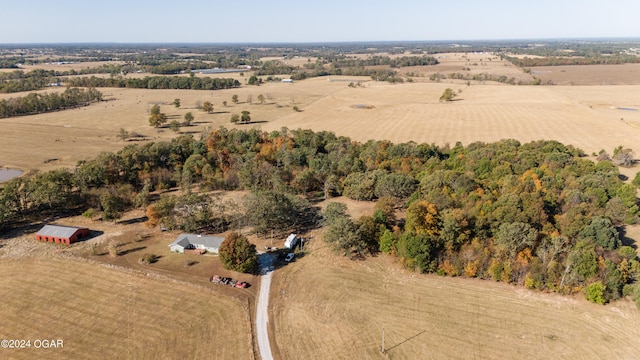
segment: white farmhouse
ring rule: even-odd
[[[205,236],[194,234],[180,234],[175,241],[170,244],[169,245],[171,252],[185,253],[185,250],[200,250],[201,253],[205,252],[218,253],[220,246],[224,240],[224,237],[209,236]]]

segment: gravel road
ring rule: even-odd
[[[268,271],[265,275],[262,276],[257,305],[256,318],[256,330],[259,350],[262,360],[273,360],[268,333],[268,304],[272,272]]]

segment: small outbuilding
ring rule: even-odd
[[[71,244],[78,241],[79,238],[89,236],[89,229],[87,228],[56,225],[46,225],[35,234],[36,240],[46,242],[70,245]]]
[[[223,237],[211,236],[206,236],[194,234],[180,234],[175,241],[170,244],[169,245],[171,252],[186,253],[200,253],[209,252],[217,254],[224,239]]]

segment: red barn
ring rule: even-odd
[[[47,242],[55,243],[64,244],[68,245],[77,241],[81,237],[85,237],[89,235],[89,228],[84,228],[74,227],[55,225],[46,225],[36,233],[36,240]]]

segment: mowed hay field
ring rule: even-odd
[[[245,304],[201,287],[109,268],[90,262],[56,256],[19,258],[0,261],[0,317],[0,339],[32,339],[31,349],[0,349],[2,359],[84,359],[253,359],[250,319]],[[34,349],[33,344],[34,339],[63,339],[63,349]]]
[[[285,126],[291,129],[304,128],[333,131],[360,141],[372,139],[386,139],[396,142],[414,141],[418,143],[453,144],[459,141],[466,145],[477,141],[491,142],[511,137],[523,142],[539,140],[555,140],[578,147],[589,153],[604,149],[610,153],[619,145],[636,149],[640,138],[640,112],[621,110],[617,107],[632,107],[639,103],[636,95],[640,90],[640,86],[545,87],[540,86],[472,85],[440,83],[419,83],[394,85],[369,81],[364,88],[345,88],[319,100],[305,108],[303,112],[291,114],[262,126],[266,130],[275,130]],[[444,104],[437,101],[446,87],[462,91],[454,101]]]
[[[531,74],[541,80],[542,84],[571,85],[621,85],[640,84],[640,64],[616,64],[612,65],[590,65],[568,66],[549,66],[531,67]]]
[[[632,302],[626,300],[603,306],[589,303],[582,299],[542,293],[500,283],[471,279],[441,277],[407,272],[394,259],[384,255],[362,261],[353,261],[332,254],[319,238],[310,242],[307,255],[275,273],[271,291],[272,327],[281,359],[551,359],[636,359],[640,350],[640,313]],[[380,353],[383,326],[384,327],[386,356]]]

